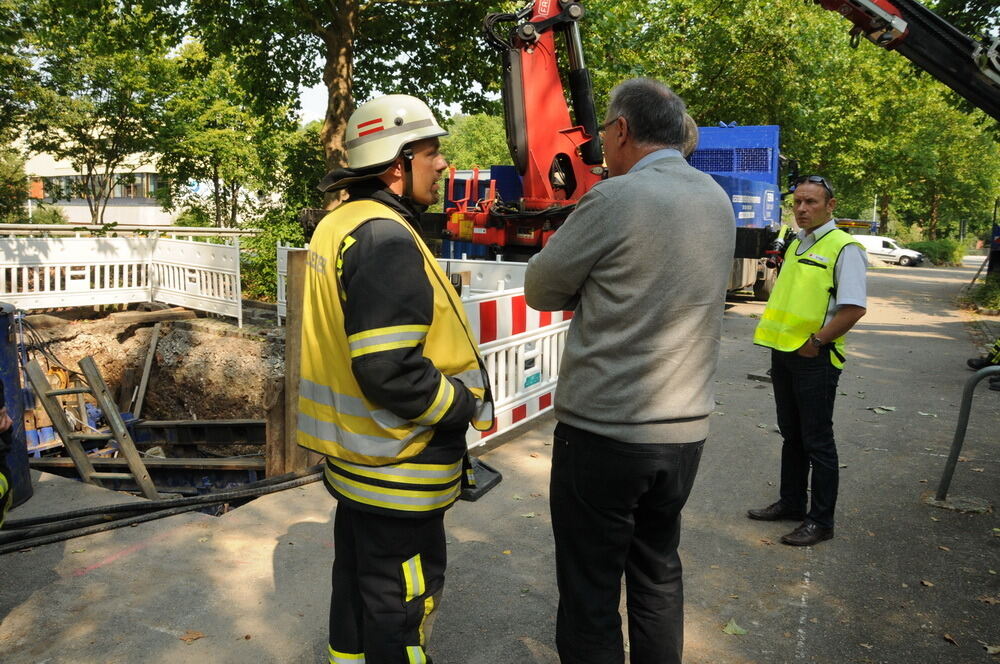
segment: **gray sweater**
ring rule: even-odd
[[[706,439],[714,403],[713,377],[717,365],[726,287],[733,262],[735,230],[734,210],[725,192],[710,176],[695,169],[673,150],[667,157],[641,161],[629,173],[600,182],[587,193],[545,248],[530,260],[524,281],[527,304],[539,310],[575,309],[562,359],[554,408],[558,421],[621,441],[636,443],[687,443]]]

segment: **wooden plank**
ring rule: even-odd
[[[155,353],[161,329],[161,323],[156,323],[153,328],[141,377],[134,407],[132,413],[135,418],[140,417],[148,384],[152,363],[155,357]]]
[[[102,411],[115,437],[139,488],[147,498],[154,500],[160,497],[138,452],[113,399],[92,357],[81,358],[79,365],[87,379],[98,406]]]
[[[134,424],[138,428],[175,428],[186,427],[199,428],[220,427],[224,428],[233,427],[244,427],[263,426],[266,420],[260,419],[213,419],[209,420],[143,420]]]
[[[86,396],[89,395],[89,391],[87,392],[78,392],[75,396],[76,405],[81,428],[88,423],[88,418]],[[81,378],[76,377],[70,379],[70,385],[77,387],[86,387]]]
[[[309,466],[307,451],[297,445],[298,413],[303,299],[307,251],[295,249],[288,252],[287,263],[286,298],[287,303],[285,347],[284,422],[284,468],[282,472],[289,472],[305,468]]]
[[[274,380],[265,387],[264,402],[266,418],[265,469],[265,477],[271,477],[283,474],[285,466],[285,399],[284,376]]]
[[[139,421],[133,426],[134,438],[142,444],[151,444],[169,446],[194,446],[266,445],[266,420],[219,420]]]
[[[131,367],[126,367],[123,371],[122,377],[119,388],[118,403],[119,412],[131,412],[137,391],[140,374],[137,368]]]
[[[148,469],[157,470],[185,469],[202,470],[229,470],[242,471],[247,470],[264,471],[266,461],[262,458],[241,457],[233,458],[170,458],[146,457],[144,461]],[[72,468],[74,464],[73,459],[64,457],[29,458],[29,467],[40,470],[66,468]],[[94,457],[88,459],[96,468],[112,470],[129,468],[127,460],[122,458],[104,458]]]
[[[124,312],[110,314],[108,318],[122,324],[129,324],[191,319],[198,317],[195,311],[181,307],[174,308],[161,311],[149,312],[128,311]]]
[[[26,367],[26,372],[37,399],[42,405],[70,455],[70,461],[75,465],[83,481],[99,486],[103,486],[98,479],[92,477],[94,469],[79,441],[73,438],[75,432],[67,420],[60,404],[47,394],[51,386],[36,360],[31,360]],[[36,422],[39,415],[36,411]]]

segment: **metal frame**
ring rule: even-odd
[[[971,411],[971,406],[975,388],[984,378],[995,375],[1000,376],[1000,366],[994,366],[981,369],[968,379],[965,384],[959,416],[950,452],[934,499],[941,502],[946,500],[951,481],[963,446]]]

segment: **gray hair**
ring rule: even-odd
[[[688,134],[685,122],[686,108],[684,101],[665,84],[649,78],[634,78],[622,82],[611,91],[607,119],[611,120],[620,116],[626,119],[629,131],[635,143],[643,146],[680,148],[684,145]]]

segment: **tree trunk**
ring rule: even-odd
[[[213,190],[214,212],[215,220],[214,227],[222,227],[222,199],[223,197],[221,189],[222,185],[219,178],[217,163],[213,163]]]
[[[893,197],[889,194],[883,194],[878,197],[878,207],[879,233],[883,235],[887,232],[889,223],[889,208]]]
[[[940,194],[936,193],[932,196],[930,211],[930,216],[928,228],[928,239],[933,240],[937,239],[937,231],[939,218],[939,214],[941,198]]]
[[[240,187],[239,183],[232,183],[229,188],[230,192],[230,209],[229,228],[236,228],[237,226],[239,203],[238,199]]]
[[[328,90],[328,105],[320,136],[325,149],[326,166],[328,170],[345,165],[347,161],[344,143],[344,135],[348,120],[355,107],[352,93],[354,46],[359,10],[359,0],[336,0],[337,9],[334,13],[331,24],[323,30],[320,36],[325,44],[326,58],[323,75],[323,80]],[[326,196],[325,207],[330,210],[339,202],[340,196],[335,194]]]

